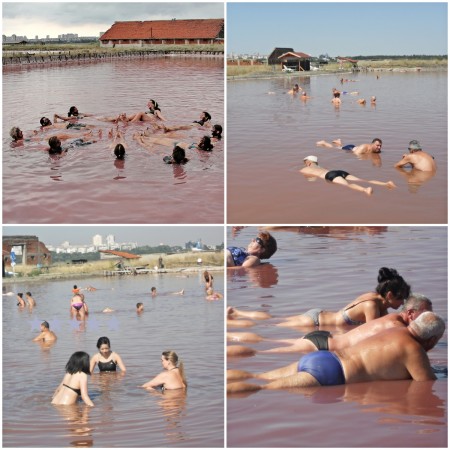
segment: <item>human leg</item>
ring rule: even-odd
[[[350,183],[345,179],[341,177],[335,177],[332,182],[338,184],[345,186],[357,191],[366,193],[367,195],[371,195],[373,191],[371,187],[365,188],[356,184]],[[361,180],[356,177],[350,175],[345,178],[349,179],[353,179],[353,181],[364,181],[362,180]]]

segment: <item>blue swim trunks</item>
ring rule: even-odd
[[[307,354],[301,358],[298,364],[298,372],[305,372],[311,375],[323,386],[336,385],[345,384],[345,378],[342,365],[338,357],[334,353],[327,351],[318,351]]]
[[[354,149],[355,145],[349,144],[350,145],[346,145],[341,148],[344,150],[352,151]]]

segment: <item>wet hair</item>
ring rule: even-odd
[[[187,386],[187,382],[185,377],[183,361],[179,360],[178,356],[175,352],[171,350],[167,350],[167,351],[162,352],[162,356],[163,356],[165,360],[170,361],[174,366],[178,368],[182,379],[185,386]]]
[[[211,120],[211,116],[207,111],[203,111],[203,113],[205,117],[204,122]]]
[[[65,368],[66,372],[70,374],[74,374],[80,372],[90,375],[90,358],[88,353],[81,351],[79,351],[72,354]]]
[[[97,347],[99,350],[101,346],[105,344],[109,346],[107,347],[111,347],[109,338],[107,337],[100,337],[97,342]]]
[[[338,91],[336,91],[333,93],[335,98],[340,98],[340,92]]]
[[[32,296],[31,292],[26,292],[26,295],[31,296]]]
[[[198,144],[198,148],[205,151],[211,151],[214,147],[211,143],[211,137],[204,135],[200,143]]]
[[[40,324],[43,326],[48,329],[50,328],[50,326],[48,322],[46,321],[44,321]]]
[[[378,138],[374,138],[372,141],[372,143],[379,142],[381,144],[382,144],[382,140]]]
[[[215,124],[212,129],[212,137],[216,138],[220,140],[222,137],[222,133],[223,129],[221,125],[217,124]]]
[[[378,284],[375,290],[379,294],[385,299],[389,291],[394,297],[400,299],[407,299],[410,295],[410,287],[398,273],[395,269],[383,267],[379,269],[378,279]]]
[[[158,104],[155,100],[151,99],[149,101],[153,103],[154,107],[154,110],[158,110],[161,111],[161,110]]]
[[[430,311],[428,311],[423,313],[417,318],[408,325],[417,333],[417,335],[420,339],[425,341],[431,338],[435,337],[439,339],[441,338],[445,330],[445,323],[443,319],[436,314]]]
[[[75,111],[77,111],[77,110],[76,106],[71,106],[68,113],[68,117],[75,116],[79,115],[78,114],[78,111],[75,115]]]
[[[114,151],[114,155],[115,155],[117,159],[123,160],[125,156],[126,151],[124,145],[119,143],[119,144],[116,145]]]
[[[77,285],[75,285],[74,284],[73,289],[78,289]]]
[[[142,302],[138,302],[136,305],[136,307],[137,309],[141,307],[142,305],[143,307],[143,303]]]
[[[180,164],[184,162],[186,162],[185,151],[184,149],[178,146],[175,146],[172,153],[172,157],[175,163]]]
[[[156,292],[156,287],[152,287],[151,290],[151,292],[155,292],[154,291]]]
[[[17,140],[19,139],[20,128],[16,127],[12,127],[9,134],[12,139],[16,141]]]
[[[204,274],[204,278],[206,282],[211,282],[213,278],[213,276],[206,270],[205,269],[203,276]]]
[[[260,256],[261,259],[267,259],[271,257],[277,250],[277,243],[275,239],[269,232],[266,231],[262,231],[258,233],[258,237],[263,241],[263,251]]]
[[[61,146],[61,142],[59,138],[57,136],[53,136],[49,138],[48,143],[52,152],[59,152],[62,150]]]
[[[420,307],[425,303],[429,311],[432,311],[432,302],[425,296],[421,294],[414,294],[413,292],[405,302],[403,306],[402,311],[412,310],[417,311],[422,308]]]
[[[17,295],[21,298],[23,298],[23,293],[18,293]]]
[[[42,117],[40,120],[41,127],[42,126],[48,126],[52,124],[52,122],[46,117]]]

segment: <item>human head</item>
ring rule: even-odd
[[[375,96],[371,96],[371,102],[374,103],[376,102],[376,97]]]
[[[399,308],[410,295],[410,287],[398,273],[395,269],[383,267],[379,269],[378,279],[378,284],[375,290],[379,294],[385,299],[392,301],[391,307],[395,309]]]
[[[304,162],[306,165],[310,165],[307,163],[312,163],[317,165],[318,163],[318,158],[316,156],[312,155],[311,155],[304,158]]]
[[[156,287],[152,287],[151,290],[152,297],[153,295],[154,297],[157,293]]]
[[[215,139],[220,139],[222,138],[222,134],[223,130],[222,126],[218,124],[215,124],[212,128],[212,137],[217,138]]]
[[[41,323],[41,327],[44,327],[45,329],[49,329],[50,327],[49,323],[46,321],[44,321]]]
[[[40,123],[42,127],[44,127],[52,125],[52,122],[47,117],[43,117],[40,119]]]
[[[97,342],[97,347],[99,350],[101,346],[105,344],[110,348],[110,342],[109,338],[104,336],[105,337],[100,337]]]
[[[340,92],[338,91],[334,91],[333,94],[335,98],[340,98]]]
[[[15,141],[21,140],[23,138],[23,134],[19,127],[12,127],[10,131],[10,137]]]
[[[381,152],[382,144],[382,140],[378,138],[374,138],[372,141],[372,151],[375,153],[379,153]]]
[[[277,243],[275,239],[269,232],[265,231],[260,231],[255,239],[253,239],[251,244],[253,251],[251,252],[261,259],[267,259],[271,257],[275,253],[277,249]]]
[[[68,117],[74,116],[78,116],[78,110],[76,106],[71,106],[68,113]]]
[[[50,147],[50,153],[58,153],[62,151],[60,139],[56,136],[53,136],[49,138],[48,143]]]
[[[83,372],[88,375],[90,375],[90,358],[88,353],[81,351],[79,351],[72,354],[65,368],[66,372],[70,374],[74,374],[79,372]]]
[[[175,146],[172,153],[172,157],[175,162],[175,163],[180,164],[185,160],[185,150],[182,148],[178,146]]]
[[[416,140],[413,140],[409,142],[408,149],[411,153],[418,151],[421,151],[422,149],[420,142]]]
[[[405,302],[401,311],[406,314],[408,322],[409,323],[414,320],[418,317],[424,312],[428,311],[432,311],[432,302],[428,298],[421,294],[414,294],[413,292]]]
[[[213,290],[212,288],[208,288],[206,292],[208,296],[213,294]]]
[[[31,292],[26,292],[26,295],[31,297],[32,296]]]
[[[23,298],[23,293],[18,293],[18,295],[17,293],[18,297]]]
[[[178,356],[174,351],[168,350],[163,352],[162,353],[162,360],[168,361],[170,363],[175,367],[177,366],[178,362]]]
[[[114,151],[114,155],[115,155],[117,159],[123,160],[125,158],[125,154],[126,152],[125,148],[122,143],[121,145],[120,143],[116,145]]]
[[[156,109],[154,110],[159,110],[159,106],[157,102],[155,100],[151,99],[150,99],[148,103],[148,107],[151,108]]]
[[[425,350],[427,351],[433,348],[442,336],[445,330],[445,323],[443,319],[433,312],[427,311],[420,315],[418,318],[411,322],[409,326]]]
[[[211,139],[210,137],[205,135],[206,136],[203,136],[198,144],[198,148],[199,148],[206,151],[211,151],[214,147],[211,143]]]
[[[202,114],[202,120],[203,118],[205,122],[206,122],[210,120],[211,120],[211,116],[207,111],[203,111]]]
[[[74,284],[73,289],[78,289],[77,285],[75,285]]]
[[[136,304],[136,308],[138,312],[139,312],[143,311],[144,307],[143,303],[140,302]]]

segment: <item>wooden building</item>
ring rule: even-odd
[[[275,48],[272,52],[268,57],[268,64],[271,65],[278,65],[280,64],[279,57],[280,56],[288,52],[293,52],[293,48]]]
[[[145,48],[146,46],[161,45],[199,45],[224,44],[224,19],[203,19],[181,20],[171,20],[141,21],[135,21],[115,22],[100,38],[100,43],[101,47],[124,48]]]
[[[310,71],[310,64],[311,56],[307,54],[300,52],[289,51],[282,54],[278,57],[278,62],[281,66],[281,68],[285,68],[292,69],[296,71]]]

